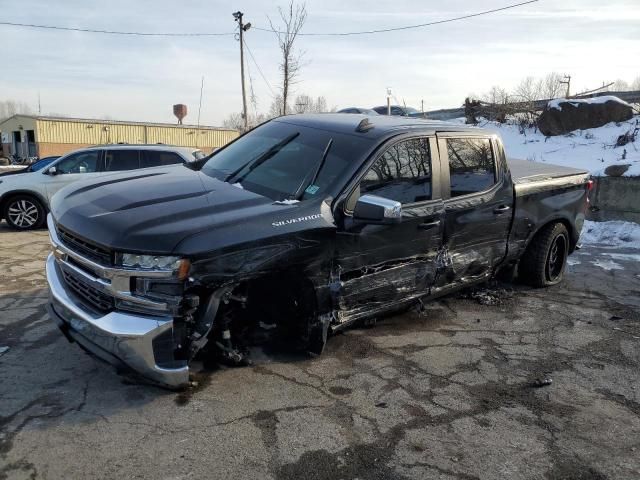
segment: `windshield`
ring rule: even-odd
[[[30,170],[35,172],[42,169],[51,163],[59,157],[51,157],[53,158],[48,158],[42,159],[33,163],[30,167]]]
[[[343,134],[277,121],[272,121],[257,128],[213,155],[201,170],[206,174],[234,184],[239,183],[242,188],[278,201],[292,199],[308,199],[323,193],[332,187],[351,162],[367,153],[371,141],[356,134]]]

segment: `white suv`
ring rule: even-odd
[[[84,148],[70,153],[60,158],[41,171],[0,177],[0,222],[3,217],[9,226],[18,230],[28,230],[42,227],[45,222],[50,199],[61,188],[77,180],[94,178],[109,174],[112,172],[192,162],[204,158],[204,153],[196,148],[161,145],[122,145],[118,144]]]

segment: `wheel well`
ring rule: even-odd
[[[218,315],[225,315],[233,323],[227,323],[231,328],[232,333],[236,332],[247,338],[251,338],[251,332],[266,328],[269,331],[275,327],[274,333],[280,338],[287,338],[287,344],[302,348],[307,343],[317,318],[317,303],[313,283],[303,272],[292,270],[269,273],[241,281],[233,288],[230,295],[223,300]],[[213,337],[219,334],[220,324],[210,332]],[[221,319],[216,316],[216,324]]]
[[[30,196],[36,199],[42,206],[45,212],[45,215],[49,211],[47,203],[42,197],[42,196],[34,192],[26,190],[19,190],[17,191],[12,191],[3,195],[0,201],[0,216],[4,217],[6,208],[8,203],[11,199],[21,195]]]
[[[578,236],[574,227],[568,219],[564,218],[555,218],[546,222],[537,228],[535,232],[531,237],[527,245],[527,249],[544,228],[545,229],[548,226],[556,223],[560,223],[564,225],[567,230],[569,234],[569,253],[572,253],[574,251],[578,241]]]
[[[313,314],[317,309],[314,286],[310,279],[300,271],[290,270],[271,273],[245,281],[249,304],[257,302],[265,306],[273,307],[271,314],[279,316],[290,314],[297,312],[307,314]]]

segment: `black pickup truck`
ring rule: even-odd
[[[326,114],[289,116],[274,119],[250,131],[200,163],[127,172],[65,187],[53,199],[48,223],[53,250],[45,265],[50,289],[49,313],[68,338],[102,359],[170,388],[188,385],[190,362],[201,349],[233,364],[245,364],[249,332],[260,327],[274,331],[292,345],[320,354],[329,334],[367,317],[371,318],[487,280],[501,270],[517,273],[521,280],[537,287],[552,285],[562,280],[567,256],[576,248],[588,203],[589,177],[586,171],[507,159],[499,136],[483,129],[402,117]]]

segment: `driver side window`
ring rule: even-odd
[[[429,142],[428,138],[414,138],[397,143],[388,148],[383,155],[375,161],[360,183],[360,195],[371,194],[397,201],[403,204],[409,204],[431,200],[431,163]]]
[[[92,151],[80,152],[69,156],[54,166],[59,174],[80,173],[91,173],[97,171],[100,152],[99,150]]]

